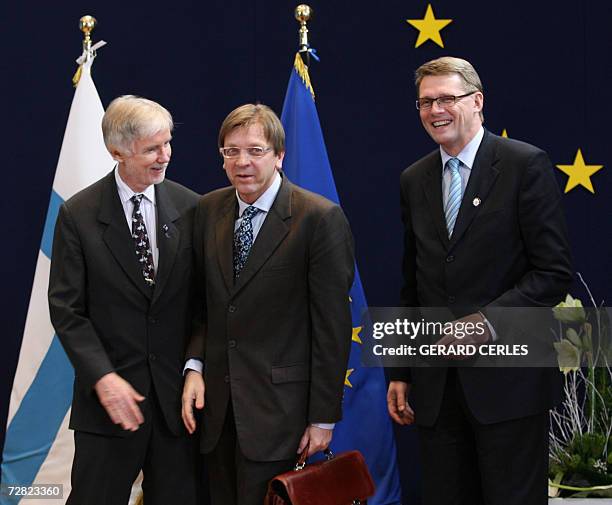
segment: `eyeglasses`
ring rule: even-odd
[[[234,147],[229,147],[219,148],[221,155],[225,158],[229,159],[238,158],[242,150],[246,151],[247,155],[252,158],[260,158],[264,156],[273,149],[271,147],[252,146],[244,148]]]
[[[421,110],[430,109],[433,105],[435,101],[440,108],[447,108],[452,106],[459,100],[466,97],[471,95],[477,92],[477,90],[461,95],[457,96],[448,95],[435,98],[420,98],[416,100],[416,109]]]

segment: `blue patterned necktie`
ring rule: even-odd
[[[141,202],[143,198],[144,194],[136,194],[131,197],[134,207],[132,217],[132,237],[135,243],[136,253],[139,262],[141,266],[142,273],[145,281],[151,288],[154,284],[155,274],[153,258],[150,244],[143,216],[140,207]]]
[[[445,208],[445,216],[449,237],[450,238],[453,232],[460,206],[462,197],[462,183],[459,170],[460,162],[458,158],[451,158],[446,163],[446,168],[451,172],[451,178],[449,188],[448,197]]]
[[[252,218],[261,210],[253,206],[249,206],[244,211],[242,215],[242,220],[239,226],[234,233],[233,248],[233,258],[234,276],[237,280],[241,272],[244,267],[253,244],[253,233]]]

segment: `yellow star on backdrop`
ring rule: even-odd
[[[440,32],[443,28],[452,22],[452,19],[437,19],[435,18],[431,4],[428,4],[425,15],[423,19],[411,19],[405,20],[419,31],[419,34],[415,46],[417,48],[428,40],[431,40],[441,47],[444,47]]]
[[[349,380],[349,376],[353,373],[354,369],[348,369],[346,372],[344,385],[352,388],[353,387]]]
[[[352,341],[357,343],[362,344],[359,334],[362,329],[362,326],[358,326],[360,327],[354,327],[352,330]]]
[[[506,129],[504,128],[501,134],[501,137],[508,138],[508,134]]]
[[[567,193],[575,187],[581,185],[592,193],[595,193],[590,177],[598,171],[603,168],[603,165],[586,165],[579,147],[573,165],[556,165],[556,167],[569,176],[564,192]]]

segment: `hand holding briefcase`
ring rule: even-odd
[[[375,490],[374,484],[364,459],[359,451],[349,451],[334,456],[329,449],[325,449],[326,460],[307,465],[305,463],[308,446],[300,456],[294,470],[279,475],[270,481],[264,505],[367,505],[367,498],[373,495]]]

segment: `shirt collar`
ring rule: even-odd
[[[134,195],[139,194],[143,194],[145,198],[149,200],[151,203],[155,204],[155,192],[154,185],[149,185],[143,192],[139,193],[134,192],[122,179],[118,172],[118,166],[114,170],[115,179],[117,186],[121,202],[124,203],[130,200]]]
[[[252,204],[245,203],[240,197],[236,190],[236,195],[239,206],[239,217],[243,215],[244,210],[251,205],[266,213],[269,211],[273,204],[280,188],[282,180],[280,174],[276,171],[274,180],[272,182],[269,188]]]
[[[472,169],[476,155],[484,135],[484,128],[481,126],[477,133],[467,145],[454,157],[460,160],[463,165],[468,169]],[[442,168],[443,172],[447,161],[453,157],[446,153],[440,145],[440,150],[442,161]]]

